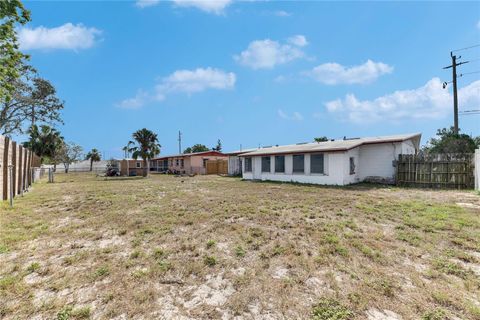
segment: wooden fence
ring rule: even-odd
[[[34,182],[35,176],[34,168],[39,168],[41,164],[40,162],[40,158],[31,151],[18,144],[7,137],[0,136],[0,200],[9,200],[12,193],[14,197],[24,191]]]
[[[399,186],[434,188],[453,189],[474,189],[474,158],[473,154],[444,154],[431,156],[427,155],[399,155],[399,159],[397,163],[396,178],[396,183]]]
[[[206,174],[227,174],[228,172],[228,161],[226,160],[219,159],[217,160],[207,160],[206,163]]]

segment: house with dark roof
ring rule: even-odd
[[[238,154],[242,160],[242,175],[245,180],[265,180],[329,185],[346,185],[366,181],[380,181],[390,183],[395,182],[395,166],[399,154],[416,154],[419,149],[421,133],[398,135],[337,140],[260,148],[249,152]]]

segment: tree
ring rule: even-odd
[[[149,160],[153,158],[159,154],[161,146],[158,142],[158,136],[153,132],[145,128],[144,128],[133,133],[132,137],[136,142],[138,144],[131,149],[133,153],[132,157],[137,160],[140,156],[143,160],[143,164],[144,172],[143,176],[148,176],[149,172]]]
[[[318,137],[314,138],[314,141],[318,143],[321,142],[325,142],[330,140],[325,136],[321,136],[323,137]]]
[[[3,101],[0,116],[0,132],[5,135],[9,135],[15,133],[24,133],[25,123],[28,122],[30,127],[39,122],[41,123],[52,124],[58,122],[62,123],[60,112],[64,106],[64,102],[59,99],[56,95],[56,90],[50,82],[37,76],[35,70],[28,66],[24,66],[21,71],[21,77],[14,81],[15,87],[10,99]]]
[[[51,160],[54,164],[54,170],[56,169],[57,159],[57,155],[58,151],[62,145],[64,140],[59,131],[46,125],[41,125],[39,128],[37,125],[33,125],[29,130],[30,140],[24,143],[25,147],[30,149],[41,158],[41,162],[44,163],[47,158]]]
[[[183,153],[195,153],[209,151],[210,149],[204,145],[202,144],[196,144],[191,147],[186,148]]]
[[[0,3],[0,101],[4,102],[10,100],[15,90],[14,80],[18,79],[20,75],[19,68],[28,57],[20,51],[16,31],[16,25],[19,24],[23,25],[29,21],[30,21],[30,12],[24,8],[23,4],[18,0],[2,0]]]
[[[101,161],[101,157],[100,152],[96,149],[95,148],[93,149],[87,153],[85,160],[90,160],[90,171],[93,171],[93,162],[96,162]]]
[[[433,138],[429,141],[428,145],[424,147],[424,151],[431,154],[457,154],[474,153],[476,148],[479,147],[478,142],[480,139],[476,138],[473,138],[466,134],[455,133],[454,128],[452,127],[449,129],[444,128],[442,129],[438,129],[436,134],[437,138]]]
[[[221,152],[222,150],[222,146],[221,141],[222,140],[218,139],[216,147],[212,148],[213,151],[216,151]]]
[[[69,173],[69,165],[74,162],[81,160],[82,156],[83,148],[80,146],[72,142],[63,142],[59,148],[58,152],[56,156],[58,160],[64,164],[65,169],[65,173]]]

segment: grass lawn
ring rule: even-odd
[[[39,182],[25,197],[16,199],[14,209],[0,203],[0,318],[15,319],[337,319],[480,319],[480,196],[472,192],[418,190],[362,185],[343,188],[271,183],[258,183],[214,176],[186,178],[158,175],[146,179],[106,180],[87,174],[56,175],[56,183]]]

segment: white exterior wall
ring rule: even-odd
[[[274,173],[275,163],[274,156],[271,156],[271,169],[269,173],[261,172],[261,156],[252,157],[252,172],[245,172],[243,166],[243,178],[249,180],[253,179],[265,181],[267,180],[271,181],[292,182],[317,184],[332,185],[344,185],[346,181],[344,174],[345,170],[349,170],[349,160],[347,156],[348,152],[338,152],[334,153],[324,153],[324,168],[325,174],[314,174],[310,173],[310,154],[305,154],[305,174],[293,174],[293,155],[285,155],[285,173]]]
[[[394,161],[398,159],[398,155],[402,153],[409,153],[407,154],[415,153],[415,148],[411,142],[405,142],[391,143],[373,144],[360,146],[359,172],[360,174],[359,179],[362,181],[368,178],[382,179],[391,180],[395,178],[395,172]]]

